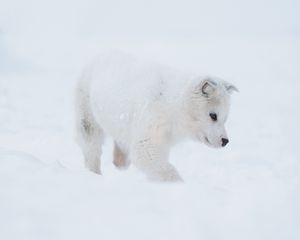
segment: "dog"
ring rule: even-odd
[[[170,67],[139,60],[135,57],[121,52],[113,52],[100,55],[89,65],[85,68],[76,88],[76,124],[77,140],[84,154],[85,166],[90,170],[101,175],[100,162],[103,142],[106,135],[112,136],[114,143],[114,165],[119,168],[127,168],[131,163],[146,174],[149,179],[156,181],[166,181],[171,182],[182,181],[181,177],[173,165],[167,160],[171,147],[176,143],[184,139],[193,139],[214,148],[225,147],[229,142],[224,125],[228,116],[231,92],[238,90],[234,85],[218,78],[207,76],[202,77],[186,73]]]

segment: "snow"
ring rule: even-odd
[[[178,2],[166,1],[160,5],[156,2],[145,6],[137,1],[122,3],[120,9],[115,11],[113,3],[100,7],[96,1],[80,2],[61,1],[61,7],[70,7],[68,14],[61,8],[55,16],[58,2],[54,1],[43,6],[37,1],[32,0],[27,2],[11,1],[4,4],[0,11],[1,28],[0,35],[0,239],[163,239],[205,239],[210,240],[243,239],[274,240],[289,239],[293,240],[300,239],[300,151],[298,146],[300,114],[299,104],[300,78],[300,37],[299,4],[295,1],[252,1],[244,5],[235,0],[230,7],[219,1],[215,3],[197,3],[190,0],[184,7]],[[127,171],[118,171],[112,164],[112,139],[107,139],[104,149],[102,176],[98,176],[84,169],[81,151],[74,141],[74,115],[73,96],[75,83],[84,65],[97,53],[108,48],[116,48],[187,71],[216,75],[234,83],[241,92],[233,94],[231,112],[226,126],[230,142],[224,149],[216,150],[194,142],[188,142],[176,146],[171,153],[171,160],[186,181],[181,184],[162,184],[148,182],[142,173],[132,166]],[[170,4],[174,7],[167,20],[163,20]],[[149,20],[157,8],[158,13],[153,21]],[[214,13],[214,6],[218,4],[222,6]]]

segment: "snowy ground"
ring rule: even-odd
[[[119,239],[180,240],[184,239],[191,240],[267,240],[300,240],[300,165],[299,130],[300,114],[299,101],[300,81],[300,40],[297,8],[282,7],[275,2],[270,15],[265,15],[264,7],[257,0],[257,18],[251,19],[256,4],[244,15],[247,5],[237,9],[243,10],[239,17],[248,30],[238,34],[222,32],[191,36],[187,34],[163,36],[158,33],[153,37],[144,34],[159,27],[159,21],[146,25],[143,36],[116,36],[106,33],[106,37],[74,35],[63,32],[64,26],[60,28],[60,20],[66,18],[62,10],[56,18],[46,11],[51,34],[37,31],[42,13],[31,13],[30,0],[9,13],[5,12],[0,16],[3,26],[3,34],[0,33],[0,239],[28,240],[53,239],[92,239],[115,240]],[[176,146],[171,155],[171,160],[185,179],[184,184],[161,184],[148,182],[142,174],[132,166],[128,171],[117,171],[112,164],[112,144],[109,138],[105,145],[103,160],[103,176],[92,174],[83,168],[83,157],[73,138],[73,88],[83,66],[96,52],[109,48],[116,48],[188,71],[219,76],[236,84],[241,92],[233,94],[231,111],[227,124],[230,143],[226,148],[218,150],[208,148],[198,143],[189,142]],[[262,34],[246,34],[254,29],[263,30],[279,27],[277,32]],[[209,11],[203,16],[213,22],[207,28],[217,28]],[[187,14],[191,23],[197,11],[191,8],[193,14]],[[295,30],[293,34],[284,32],[285,26]],[[78,16],[74,12],[70,12],[70,22]],[[29,11],[28,18],[22,12],[23,7]],[[233,10],[226,6],[225,16]],[[94,22],[96,9],[89,20]],[[79,24],[79,28],[93,32],[93,27],[87,30]],[[286,11],[283,17],[279,18],[281,10]],[[170,16],[171,20],[178,19],[175,14]],[[21,28],[15,21],[15,12]],[[51,28],[52,21],[56,22],[56,27]],[[240,23],[224,21],[230,25]],[[116,27],[119,22],[113,22],[111,26]],[[144,8],[156,9],[153,5]],[[129,17],[125,22],[135,20]],[[80,11],[81,5],[75,1]],[[292,0],[287,2],[292,6]]]
[[[299,81],[300,71],[298,67],[300,52],[300,40],[293,38],[258,39],[226,38],[220,40],[168,43],[152,46],[152,52],[142,52],[143,48],[127,46],[127,50],[188,70],[210,73],[232,80],[240,89],[240,93],[233,95],[231,112],[227,126],[231,142],[225,149],[219,150],[210,149],[200,144],[191,142],[177,146],[172,153],[172,160],[184,177],[186,183],[175,185],[150,183],[133,166],[126,172],[117,171],[111,163],[111,139],[106,142],[103,164],[103,176],[94,175],[83,168],[81,152],[73,140],[73,87],[81,68],[75,65],[67,70],[53,67],[5,73],[1,74],[0,123],[0,239],[229,239],[300,239],[300,233],[300,169],[298,141],[300,117],[296,94],[300,91]]]

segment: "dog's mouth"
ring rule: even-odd
[[[217,147],[213,145],[209,140],[207,136],[203,136],[202,134],[201,138],[199,135],[198,140],[200,141],[209,147],[215,148]]]
[[[219,148],[219,146],[217,146],[211,143],[207,137],[205,135],[204,139],[204,143],[209,147],[214,148]]]
[[[209,141],[208,137],[204,136],[200,137],[202,138],[199,137],[198,139],[202,142],[208,146],[212,146],[211,142]]]
[[[204,139],[206,144],[211,145],[211,144],[207,137],[205,135]]]

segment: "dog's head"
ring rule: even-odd
[[[192,132],[193,137],[211,147],[217,148],[227,146],[225,145],[229,142],[227,134],[224,126],[227,119],[230,105],[230,94],[234,91],[238,91],[236,87],[229,83],[219,79],[210,77],[206,77],[201,79],[197,79],[194,84],[192,88],[192,92],[189,104],[189,112],[193,123]]]

